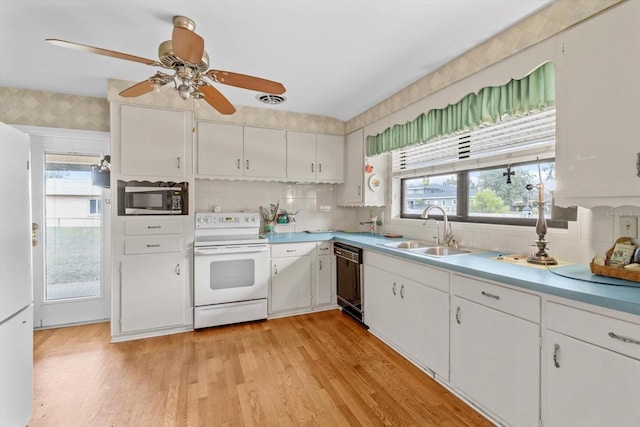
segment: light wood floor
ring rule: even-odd
[[[483,426],[492,424],[350,319],[336,310],[261,322],[206,329],[200,331],[114,344],[110,344],[109,323],[39,331],[34,334],[34,411],[30,426],[278,426],[366,426],[389,425],[440,426]]]

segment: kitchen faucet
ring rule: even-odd
[[[437,205],[428,205],[424,210],[421,216],[424,219],[428,219],[428,213],[431,209],[435,208],[441,211],[443,216],[444,223],[443,224],[443,241],[438,243],[446,246],[450,246],[453,239],[453,234],[450,223],[448,222],[448,218],[446,213],[444,209]]]

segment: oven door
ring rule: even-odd
[[[194,248],[194,301],[196,306],[200,306],[261,299],[267,298],[270,266],[269,261],[269,248],[267,244],[257,244],[253,245],[241,245],[215,246],[203,248]]]

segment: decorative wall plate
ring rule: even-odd
[[[369,178],[368,185],[371,190],[375,192],[379,191],[381,187],[382,183],[381,178],[380,180],[379,176],[374,174]]]

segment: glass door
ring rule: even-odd
[[[34,236],[33,258],[34,298],[34,327],[39,328],[108,320],[110,316],[109,243],[110,206],[106,204],[110,197],[110,190],[92,184],[91,166],[99,163],[109,146],[108,136],[98,141],[77,139],[79,135],[73,134],[74,138],[64,138],[36,135],[31,137],[32,209]]]

